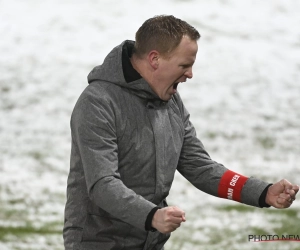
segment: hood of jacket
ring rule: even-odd
[[[106,57],[102,65],[97,66],[89,73],[88,78],[88,83],[95,81],[102,81],[109,82],[116,85],[120,86],[129,90],[136,95],[142,98],[149,99],[158,100],[162,101],[150,87],[149,83],[143,78],[127,83],[124,76],[122,64],[122,52],[123,46],[129,44],[134,46],[134,41],[127,40],[122,43],[114,48]]]

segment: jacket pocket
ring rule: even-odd
[[[82,240],[95,241],[101,241],[105,239],[110,240],[114,240],[117,238],[125,238],[132,227],[129,224],[125,223],[120,220],[113,218],[90,214],[88,214],[87,217],[85,225],[83,229]]]
[[[122,249],[123,247],[124,240],[129,232],[130,232],[131,226],[117,219],[101,216],[93,214],[88,214],[86,220],[82,235],[82,242],[93,242],[98,243],[99,247],[100,247],[102,243],[110,249]]]
[[[80,246],[84,249],[88,249],[90,250],[94,249],[113,250],[135,250],[142,249],[144,245],[147,236],[147,232],[142,231],[122,221],[115,218],[110,217],[106,217],[93,214],[88,214],[83,231],[82,238]]]

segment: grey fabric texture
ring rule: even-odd
[[[212,160],[197,137],[193,126],[189,119],[189,113],[185,108],[178,93],[167,102],[161,101],[143,78],[126,84],[122,69],[122,46],[133,41],[126,41],[111,51],[105,59],[102,65],[94,68],[88,77],[89,84],[79,98],[74,108],[71,119],[72,148],[71,153],[70,170],[67,186],[67,201],[65,209],[64,239],[65,249],[70,250],[96,249],[107,250],[121,249],[140,250],[160,250],[171,235],[145,231],[145,222],[148,214],[156,205],[167,206],[165,200],[169,193],[176,169],[197,188],[209,194],[217,196],[218,186],[221,177],[227,169],[222,165]],[[268,184],[257,179],[249,178],[242,191],[242,202],[257,207],[260,194]]]

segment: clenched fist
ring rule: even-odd
[[[164,234],[169,233],[175,230],[179,227],[180,227],[181,223],[186,221],[185,216],[185,212],[179,208],[175,206],[170,206],[168,207],[162,208],[157,210],[153,217],[152,222],[152,227],[156,228],[158,231]]]
[[[299,186],[291,184],[290,182],[284,179],[282,179],[282,180],[276,183],[269,187],[266,197],[266,203],[276,208],[286,208],[290,207],[293,202],[296,198],[296,195],[299,190]]]

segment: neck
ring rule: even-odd
[[[147,63],[145,59],[143,58],[138,57],[137,55],[133,53],[130,59],[132,65],[135,70],[149,83],[149,81],[151,78],[150,74],[148,72],[147,67]]]

